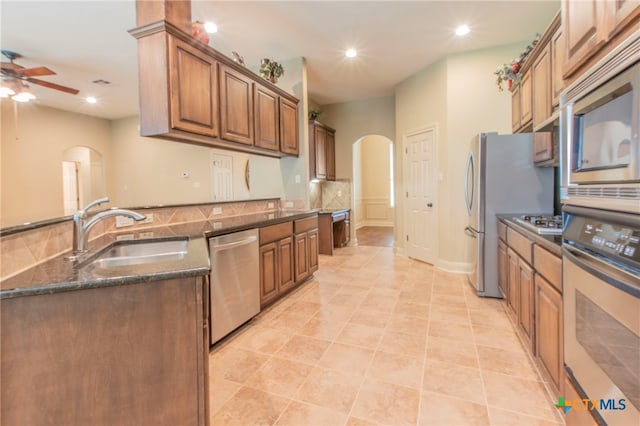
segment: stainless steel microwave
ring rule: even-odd
[[[570,184],[603,184],[620,183],[624,184],[640,182],[640,144],[639,140],[640,116],[640,61],[592,91],[570,103],[566,106],[567,122],[565,137],[569,145],[569,159],[568,163]]]

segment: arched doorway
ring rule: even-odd
[[[386,137],[378,135],[366,135],[353,143],[353,198],[352,202],[354,213],[352,217],[352,221],[356,239],[359,245],[394,246],[395,201],[394,197],[393,142]]]

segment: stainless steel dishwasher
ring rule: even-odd
[[[210,290],[211,322],[211,344],[215,343],[246,322],[260,312],[259,265],[259,252],[258,229],[227,234],[209,239],[210,256],[211,260]]]

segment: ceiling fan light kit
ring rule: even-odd
[[[43,66],[32,68],[26,68],[15,63],[15,59],[23,57],[18,53],[6,50],[1,50],[2,55],[9,59],[9,62],[2,62],[0,70],[1,75],[0,88],[0,97],[11,97],[14,101],[21,102],[27,102],[36,98],[31,91],[27,82],[52,89],[62,91],[71,94],[78,94],[79,90],[67,87],[46,81],[34,78],[36,76],[42,76],[55,75],[56,73],[48,68]]]

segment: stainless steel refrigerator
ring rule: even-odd
[[[467,279],[479,296],[492,297],[502,297],[498,285],[497,247],[498,243],[496,214],[506,213],[549,214],[553,212],[554,181],[553,168],[533,167],[533,134],[499,135],[495,133],[481,133],[471,141],[466,167],[464,192],[468,216],[468,225],[465,229],[473,270],[467,274]]]

